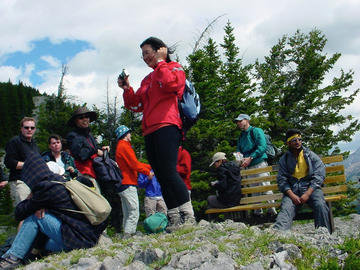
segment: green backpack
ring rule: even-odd
[[[164,213],[158,212],[156,212],[156,213],[148,217],[144,220],[144,226],[145,232],[149,234],[152,233],[156,233],[161,232],[165,230],[168,223],[168,221],[167,217]]]

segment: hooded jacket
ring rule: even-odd
[[[28,185],[32,192],[32,197],[21,202],[17,206],[15,210],[15,216],[17,220],[22,220],[33,214],[38,210],[44,208],[48,212],[52,214],[62,222],[61,229],[65,250],[69,250],[82,248],[90,248],[96,244],[102,232],[106,227],[106,222],[100,224],[95,226],[90,224],[85,215],[65,210],[66,209],[80,210],[72,200],[69,191],[61,184],[52,182],[52,181],[65,182],[64,178],[51,172],[45,162],[39,154],[35,153],[31,153],[26,160],[24,164],[21,180]]]
[[[239,205],[241,197],[241,179],[240,170],[238,166],[232,162],[223,162],[217,169],[217,182],[214,186],[218,192],[217,198],[220,202],[228,207]]]
[[[287,190],[291,189],[294,193],[298,195],[302,195],[310,186],[315,190],[321,187],[324,181],[325,177],[325,167],[323,163],[319,157],[313,152],[306,147],[302,147],[304,153],[304,157],[306,162],[308,166],[308,174],[305,178],[298,179],[292,176],[294,172],[297,161],[293,154],[289,151],[284,154],[280,159],[279,164],[279,169],[277,179],[278,186],[280,191],[285,194]]]
[[[142,127],[143,135],[147,135],[162,127],[170,125],[174,125],[181,129],[182,127],[182,123],[178,107],[178,99],[181,99],[184,91],[186,77],[181,65],[176,62],[168,62],[163,61],[157,64],[155,69],[142,80],[140,88],[135,93],[132,87],[129,89],[124,91],[123,95],[125,107],[136,112],[143,112]]]

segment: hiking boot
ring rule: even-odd
[[[13,256],[12,255],[10,259],[10,257],[6,258],[0,258],[0,269],[5,270],[5,269],[8,270],[14,269],[22,264],[22,261],[19,259]]]
[[[179,210],[178,208],[168,209],[168,214],[169,222],[166,228],[166,232],[168,232],[170,233],[178,229],[182,223],[181,218],[181,214],[180,216]]]
[[[192,206],[191,201],[189,201],[183,204],[178,207],[180,212],[183,214],[184,219],[184,223],[190,225],[194,225],[196,222],[194,215],[193,207]]]

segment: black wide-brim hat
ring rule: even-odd
[[[67,122],[69,126],[75,126],[75,121],[74,123],[75,118],[81,115],[83,115],[85,114],[89,116],[90,122],[95,121],[97,118],[97,113],[93,111],[88,110],[86,107],[81,107],[77,109],[73,112],[73,113],[72,117]]]

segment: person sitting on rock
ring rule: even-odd
[[[235,206],[239,205],[241,197],[241,177],[239,167],[233,162],[228,162],[226,158],[226,154],[222,152],[218,152],[213,155],[211,163],[209,167],[215,165],[217,172],[217,180],[210,183],[217,191],[217,195],[210,195],[207,199],[209,208],[226,208]]]
[[[288,230],[290,229],[297,210],[306,203],[314,210],[315,227],[326,227],[331,232],[329,216],[329,209],[326,203],[321,187],[325,178],[325,166],[319,157],[313,152],[302,145],[302,141],[301,132],[296,129],[289,129],[286,133],[286,141],[289,150],[280,158],[279,165],[279,169],[277,179],[279,189],[283,194],[281,209],[277,217],[274,228],[280,230]]]
[[[28,156],[24,163],[21,180],[31,189],[31,194],[28,199],[24,200],[18,204],[15,210],[15,216],[17,220],[24,220],[23,224],[10,248],[1,258],[0,265],[0,269],[13,269],[21,264],[22,260],[31,248],[34,241],[39,232],[45,234],[48,238],[45,245],[45,249],[52,252],[69,251],[75,249],[89,248],[96,245],[101,234],[106,227],[106,222],[96,225],[92,225],[88,220],[84,214],[72,211],[70,210],[80,211],[72,199],[69,192],[63,184],[53,182],[65,182],[66,180],[61,176],[52,172],[42,158],[38,153],[32,152]]]

